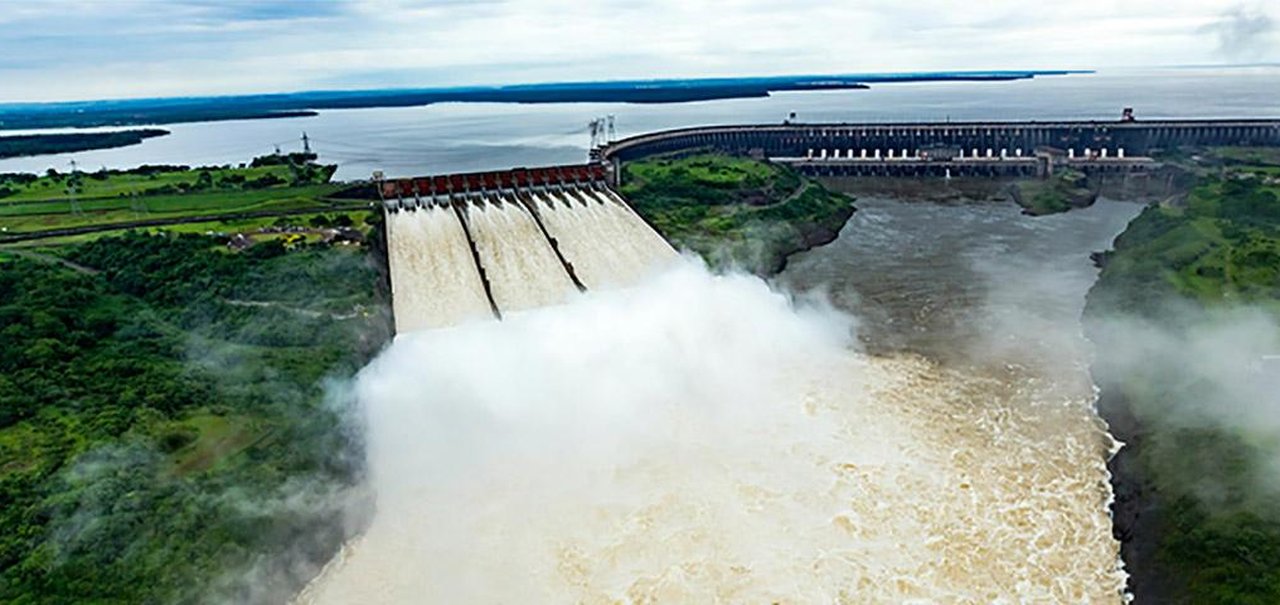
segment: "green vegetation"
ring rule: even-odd
[[[1093,203],[1097,194],[1089,189],[1087,177],[1082,173],[1068,170],[1047,179],[1031,179],[1019,181],[1012,186],[1014,200],[1025,209],[1025,213],[1037,216],[1065,212],[1073,208],[1085,206]]]
[[[70,202],[60,202],[55,209],[45,205],[27,205],[0,207],[0,222],[10,234],[92,225],[129,222],[137,220],[201,216],[271,210],[282,211],[309,209],[321,211],[332,208],[323,198],[337,189],[335,185],[313,185],[301,187],[284,187],[264,190],[151,196],[134,201],[126,200],[97,200],[78,202],[79,211],[72,211]]]
[[[1116,241],[1116,252],[1104,256],[1106,264],[1098,291],[1092,297],[1109,310],[1145,315],[1151,313],[1151,301],[1174,297],[1189,299],[1200,305],[1249,303],[1280,308],[1280,186],[1264,184],[1262,178],[1233,176],[1227,179],[1208,178],[1191,192],[1183,207],[1149,206]]]
[[[1280,602],[1280,512],[1257,478],[1272,476],[1276,434],[1186,421],[1183,411],[1217,407],[1232,394],[1189,371],[1175,350],[1146,352],[1140,363],[1127,362],[1124,375],[1115,375],[1116,351],[1135,347],[1131,337],[1116,332],[1114,320],[1139,318],[1180,339],[1197,324],[1211,321],[1215,313],[1248,306],[1280,318],[1280,189],[1270,177],[1275,164],[1248,166],[1233,160],[1231,170],[1208,171],[1181,206],[1149,206],[1116,241],[1115,251],[1103,256],[1104,270],[1089,297],[1086,313],[1091,337],[1099,347],[1095,374],[1103,389],[1103,401],[1118,402],[1137,422],[1133,435],[1120,435],[1136,449],[1135,476],[1120,479],[1143,484],[1144,497],[1159,504],[1143,523],[1154,556],[1152,564],[1163,571],[1137,570],[1162,576],[1179,603],[1267,604]],[[1223,157],[1265,158],[1229,150]]]
[[[757,160],[719,155],[700,155],[686,158],[653,158],[626,164],[622,191],[638,212],[675,245],[698,252],[714,264],[735,265],[760,274],[780,271],[788,255],[833,240],[853,210],[851,200],[799,175],[789,168]]]
[[[341,202],[328,198],[342,187],[328,183],[336,167],[310,163],[313,156],[293,155],[257,158],[248,166],[191,168],[184,166],[144,166],[127,171],[105,170],[89,173],[62,174],[50,169],[44,176],[25,174],[0,174],[0,236],[108,224],[128,225],[140,221],[246,213],[314,209],[324,211],[338,207],[355,208],[359,202]]]
[[[132,196],[170,195],[205,192],[232,192],[244,190],[256,190],[285,185],[310,185],[327,183],[335,167],[310,164],[272,164],[235,167],[229,166],[192,168],[185,166],[144,166],[125,171],[115,170],[100,170],[93,172],[62,173],[51,170],[42,175],[20,174],[0,174],[0,187],[5,187],[8,193],[2,197],[4,203],[40,201],[66,201],[72,192],[81,201]]]
[[[0,159],[14,157],[75,152],[96,149],[105,149],[140,144],[144,139],[168,135],[168,131],[157,129],[140,129],[113,132],[95,133],[42,134],[32,135],[0,136]]]
[[[228,253],[224,239],[192,234],[130,232],[63,247],[55,251],[67,264],[38,261],[14,251],[0,253],[0,603],[147,603],[280,600],[298,585],[297,564],[323,562],[343,540],[339,494],[358,480],[359,463],[325,380],[349,377],[383,345],[390,331],[376,293],[377,274],[366,249],[308,245],[289,252],[280,240],[265,241],[238,253]]]

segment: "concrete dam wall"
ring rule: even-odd
[[[1087,173],[1118,173],[1153,169],[1156,163],[1147,156],[1160,150],[1187,145],[1280,146],[1280,120],[1183,120],[1137,121],[1106,121],[1019,122],[741,125],[689,128],[650,133],[616,141],[593,151],[596,159],[615,163],[658,154],[708,150],[752,155],[791,165],[803,173],[817,176],[1045,176],[1057,168],[1069,167]]]
[[[880,159],[893,155],[919,156],[921,151],[936,147],[950,147],[969,156],[996,157],[1003,148],[1010,157],[1020,148],[1027,157],[1038,147],[1054,147],[1081,158],[1106,148],[1114,158],[1122,149],[1131,156],[1148,154],[1160,149],[1186,145],[1280,145],[1280,119],[1272,120],[1199,120],[1018,122],[742,125],[689,128],[644,134],[612,143],[596,151],[599,158],[627,160],[661,153],[708,147],[738,153],[760,152],[768,157],[811,157],[821,150],[862,153],[862,149]]]
[[[383,182],[382,191],[386,213],[392,297],[397,333],[445,326],[561,302],[578,291],[624,286],[639,281],[645,274],[675,257],[676,252],[605,183],[606,172],[601,165],[580,165],[429,177]]]

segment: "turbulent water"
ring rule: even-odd
[[[861,323],[817,300],[794,299],[749,276],[716,276],[689,261],[631,287],[588,293],[562,304],[489,321],[403,335],[359,377],[356,390],[364,412],[377,510],[371,525],[298,600],[303,603],[514,602],[971,602],[1120,602],[1124,578],[1105,507],[1110,495],[1104,462],[1113,444],[1094,415],[1077,315],[1093,271],[1086,256],[1116,234],[1138,206],[1107,203],[1059,217],[1027,220],[1003,204],[942,205],[866,199],[838,242],[798,259],[781,282],[796,292],[823,286],[834,303],[865,317]]]

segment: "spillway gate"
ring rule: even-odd
[[[600,163],[400,179],[381,183],[381,193],[386,213],[393,307],[398,332],[443,327],[488,316],[500,318],[505,314],[562,302],[577,292],[629,285],[676,255],[674,250],[633,211],[623,198],[607,185],[607,169]]]

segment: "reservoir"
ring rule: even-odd
[[[131,147],[66,154],[0,160],[0,172],[43,172],[50,167],[66,172],[73,158],[83,170],[155,164],[215,165],[240,163],[275,151],[301,151],[301,133],[306,132],[322,162],[338,164],[337,180],[363,180],[379,169],[389,176],[408,176],[585,162],[589,145],[588,120],[615,114],[618,137],[684,126],[745,123],[780,123],[793,111],[800,122],[1101,119],[1118,120],[1123,107],[1134,107],[1139,118],[1275,117],[1275,82],[1280,81],[1280,66],[1226,69],[1107,70],[1100,73],[1007,82],[963,82],[879,85],[868,90],[779,93],[769,97],[658,105],[583,103],[528,105],[482,103],[323,111],[315,117],[161,125],[172,133]],[[0,131],[4,135],[33,131]]]

